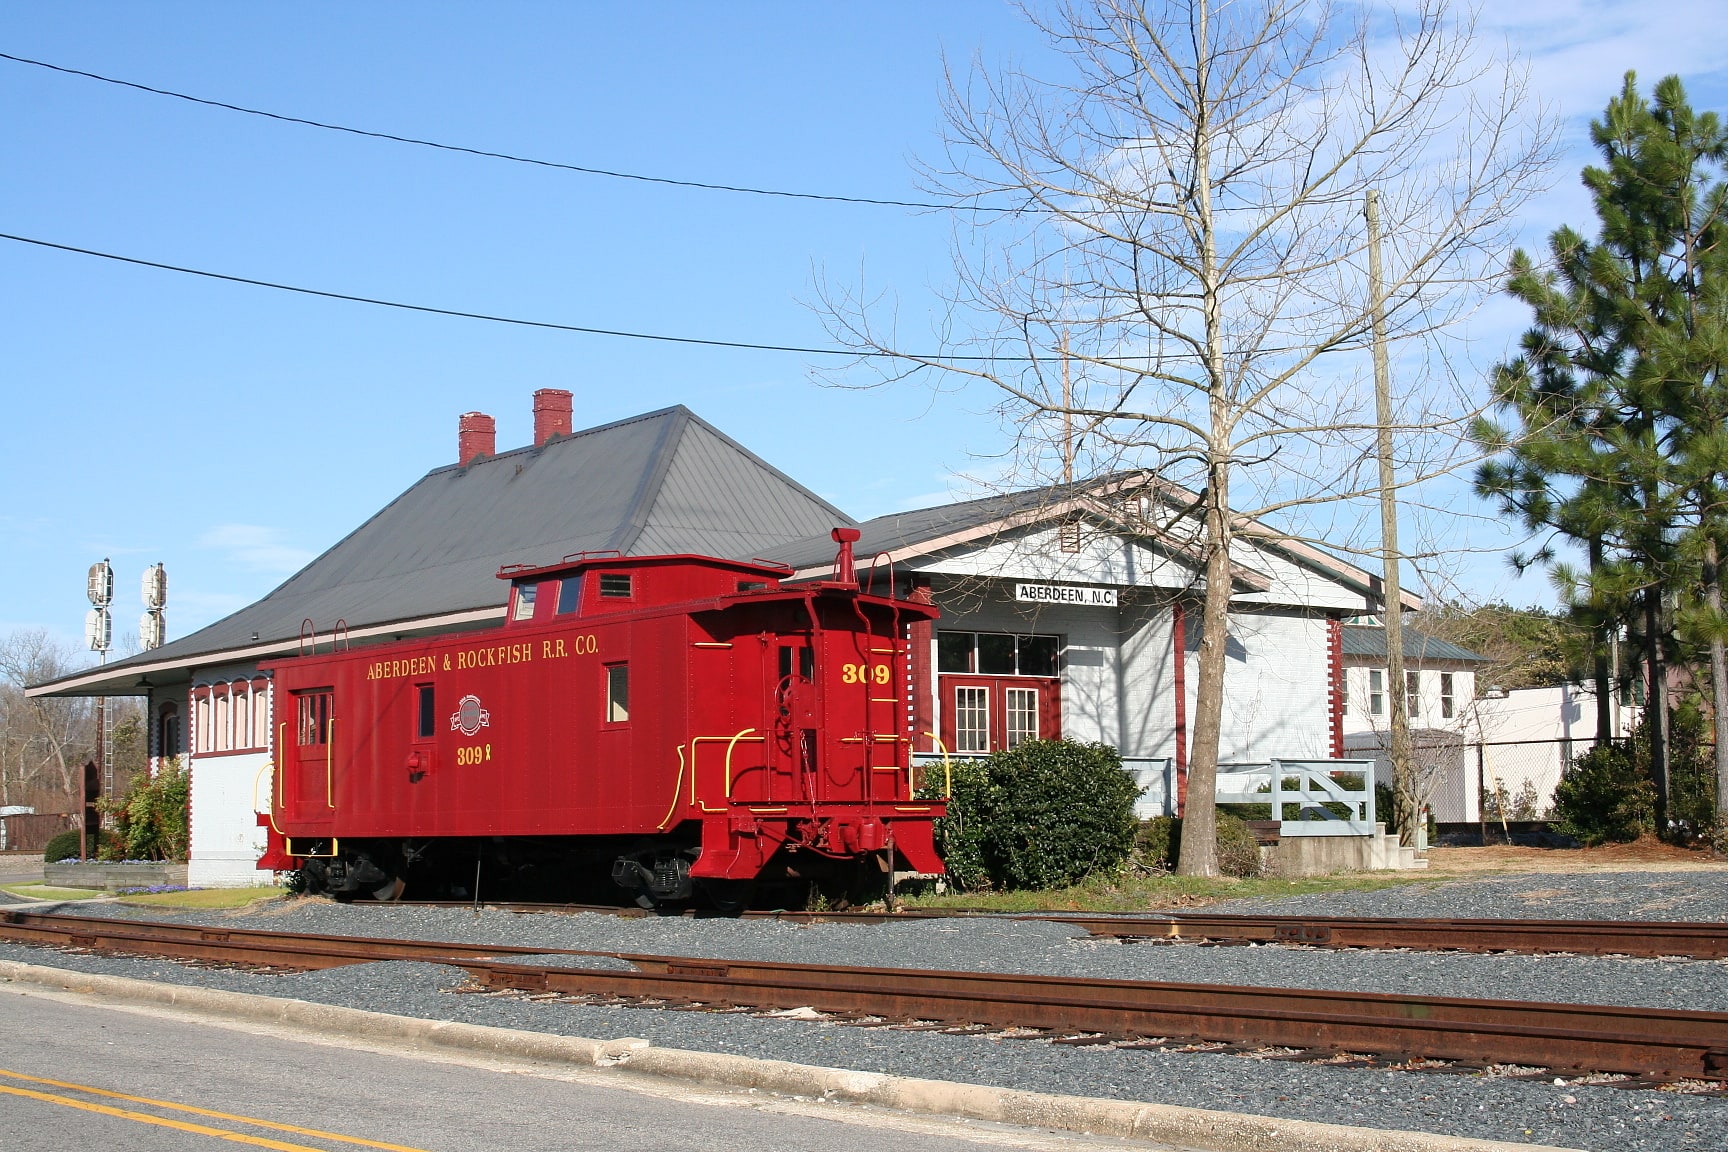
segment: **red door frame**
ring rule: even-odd
[[[965,674],[942,674],[937,677],[941,717],[940,734],[947,751],[958,752],[956,737],[954,690],[963,687],[977,687],[987,689],[990,710],[988,743],[990,752],[1006,748],[1006,688],[1035,689],[1038,693],[1038,739],[1058,739],[1061,735],[1061,678],[1017,676],[984,676]]]

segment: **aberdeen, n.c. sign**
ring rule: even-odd
[[[1016,600],[1021,602],[1070,605],[1093,607],[1118,607],[1118,597],[1116,588],[1017,583],[1016,588]]]

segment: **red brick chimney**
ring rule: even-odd
[[[481,412],[467,412],[459,416],[459,465],[465,467],[478,457],[494,455],[496,451],[496,422],[494,418]]]
[[[536,446],[542,445],[555,436],[569,435],[572,431],[572,393],[566,390],[554,389],[539,389],[533,395],[534,441]]]

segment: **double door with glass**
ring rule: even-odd
[[[1051,678],[950,676],[939,677],[942,707],[942,742],[953,754],[983,754],[1015,747],[1028,740],[1059,738],[1060,734],[1060,679]]]

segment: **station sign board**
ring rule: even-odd
[[[1118,589],[1109,587],[1016,583],[1016,601],[1028,603],[1058,604],[1088,607],[1118,607]]]

